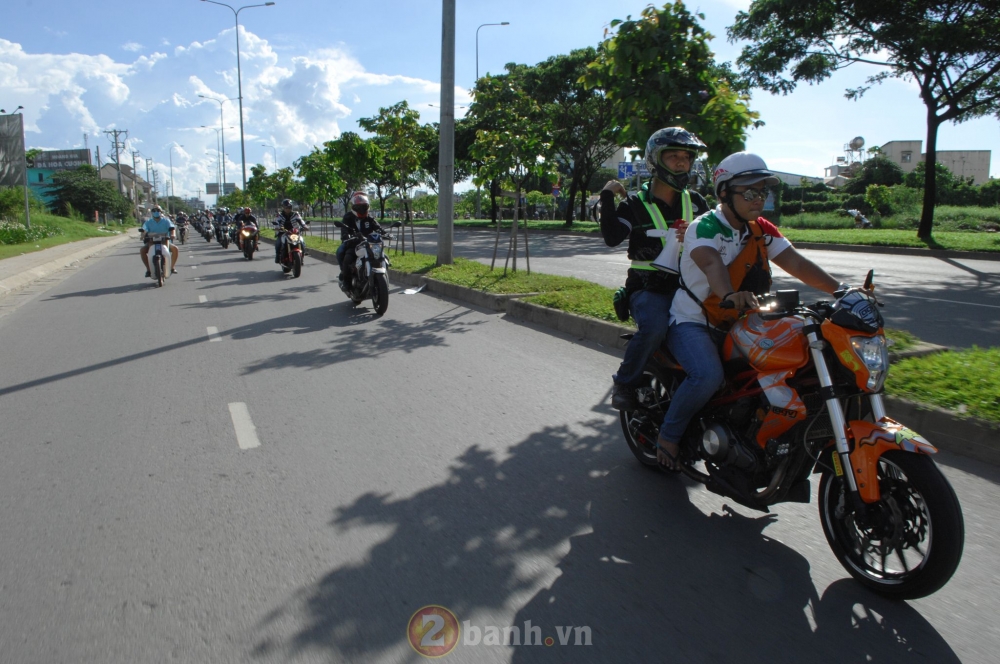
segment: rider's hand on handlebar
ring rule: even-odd
[[[746,291],[729,293],[720,303],[720,307],[725,308],[735,308],[739,311],[757,310],[761,307],[756,297],[752,292]]]

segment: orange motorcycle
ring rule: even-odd
[[[762,309],[741,317],[727,334],[722,349],[726,380],[724,386],[692,420],[679,446],[683,472],[712,491],[747,507],[767,512],[769,506],[784,502],[811,502],[810,475],[819,474],[819,515],[827,541],[839,561],[854,578],[877,593],[897,599],[919,598],[936,592],[954,575],[964,548],[964,523],[957,495],[931,458],[938,450],[922,436],[886,415],[882,393],[890,362],[871,271],[862,288],[838,292],[836,301],[801,306],[797,291],[781,291],[762,299]],[[622,428],[630,449],[642,464],[656,468],[656,437],[675,390],[686,375],[664,345],[648,361],[637,396],[641,408],[620,413]]]

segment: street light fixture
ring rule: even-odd
[[[264,147],[269,147],[273,150],[274,160],[274,168],[276,172],[278,169],[276,153],[276,149],[275,146],[264,143],[260,145]]]
[[[242,176],[243,190],[246,191],[246,167],[245,150],[244,125],[242,103],[241,70],[239,47],[239,27],[238,16],[240,11],[250,8],[273,6],[274,2],[244,6],[236,9],[227,4],[210,0],[201,0],[201,1],[229,8],[234,14],[236,29],[237,63],[238,67],[238,94],[240,118],[241,154]]]
[[[506,26],[510,23],[505,21],[506,22],[494,23],[489,23],[480,25],[477,29],[476,34],[476,79],[478,82],[479,76],[479,69],[478,46],[478,41],[479,31],[482,27],[493,26]]]

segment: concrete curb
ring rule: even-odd
[[[1000,426],[972,417],[959,417],[944,409],[917,403],[898,397],[886,396],[886,405],[891,417],[898,420],[919,433],[941,450],[995,465],[1000,465]]]
[[[834,251],[861,253],[876,253],[883,254],[917,256],[935,258],[954,258],[974,260],[1000,261],[1000,252],[965,251],[921,249],[917,248],[864,245],[850,245],[807,242],[795,242],[794,246],[798,249]]]
[[[85,259],[130,240],[134,240],[139,236],[131,229],[120,235],[110,238],[103,242],[44,263],[28,269],[14,276],[0,280],[0,299],[74,263]]]
[[[389,269],[390,283],[414,287],[424,286],[426,291],[488,310],[506,313],[507,318],[548,328],[565,334],[578,340],[595,342],[607,348],[620,349],[627,345],[620,335],[636,332],[633,328],[525,302],[519,299],[525,295],[495,295],[444,282],[421,275],[407,273]],[[1000,426],[972,418],[963,418],[943,409],[916,403],[898,397],[886,396],[886,405],[890,415],[926,437],[933,444],[942,450],[990,464],[1000,465]],[[904,352],[890,354],[891,361],[946,351],[946,347],[923,342]],[[309,249],[309,256],[336,265],[334,254]]]

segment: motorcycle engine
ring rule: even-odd
[[[701,441],[702,450],[708,460],[721,465],[733,465],[744,470],[752,471],[757,467],[758,458],[750,446],[746,443],[727,425],[720,422],[713,421],[705,423]]]

